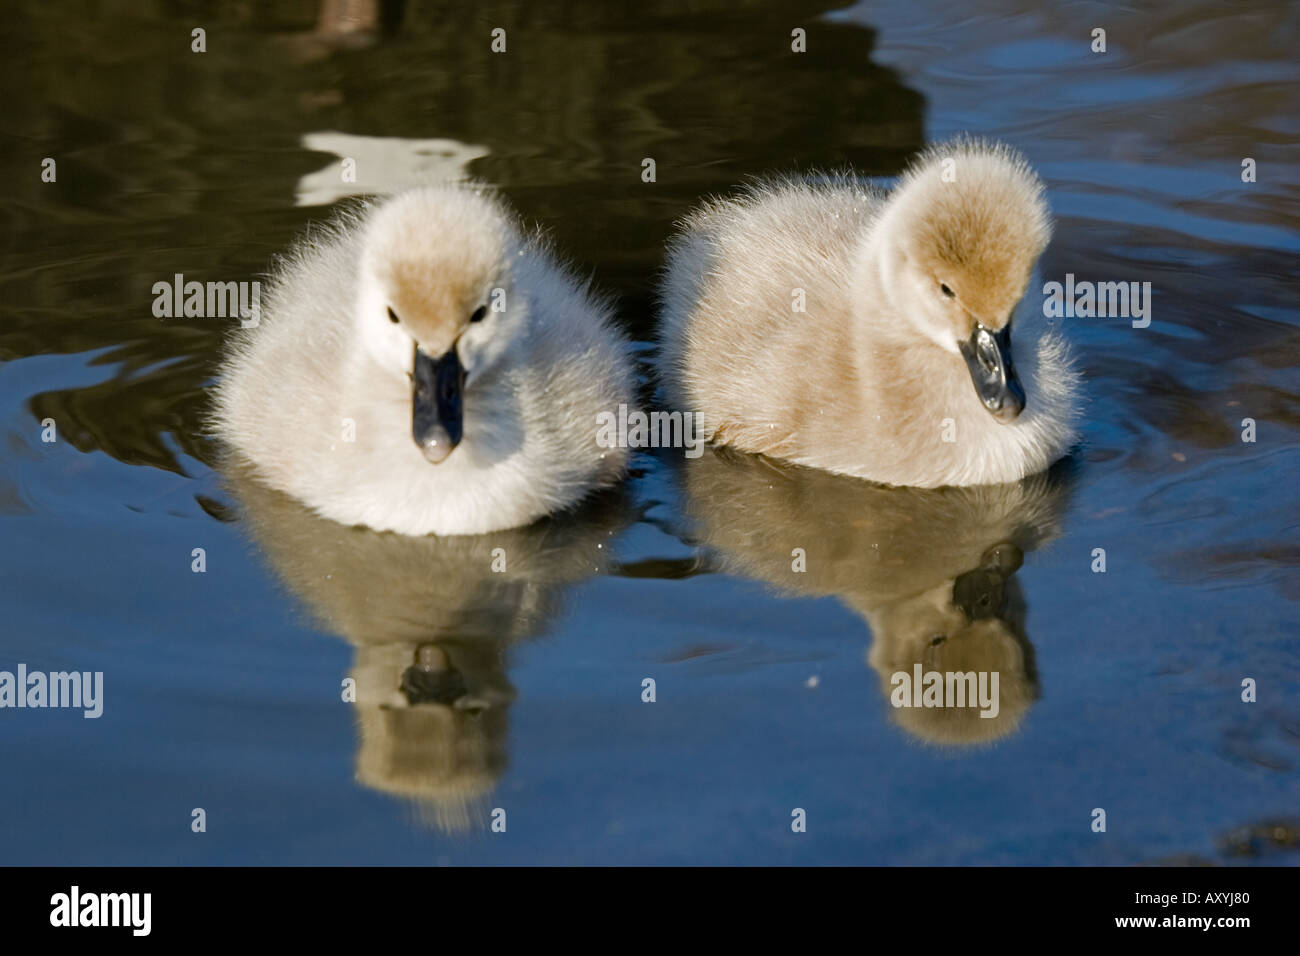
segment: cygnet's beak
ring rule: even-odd
[[[1026,401],[1025,393],[1016,373],[1012,360],[1010,340],[1010,322],[999,331],[995,332],[980,324],[976,325],[969,339],[959,345],[977,393],[984,407],[999,421],[1004,423],[1012,421],[1023,411]]]
[[[428,461],[436,464],[443,461],[461,441],[463,425],[462,395],[466,375],[453,345],[450,351],[438,359],[431,358],[417,347],[414,354],[412,431],[414,440]]]

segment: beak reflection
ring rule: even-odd
[[[954,581],[952,601],[971,622],[1001,617],[1005,608],[1005,586],[1008,580],[1023,564],[1023,552],[1015,545],[1008,542],[991,547],[983,554],[979,567],[959,575]]]

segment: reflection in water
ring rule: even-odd
[[[895,673],[931,672],[998,672],[999,706],[996,716],[980,717],[981,707],[891,707],[894,719],[910,733],[933,744],[961,745],[996,739],[1012,732],[1039,692],[1033,649],[1024,631],[1025,603],[1015,574],[1025,554],[1057,536],[1068,489],[1061,468],[1008,485],[927,490],[886,487],[727,450],[709,448],[701,458],[684,463],[685,507],[700,543],[716,552],[722,571],[764,580],[797,595],[836,595],[867,620],[874,638],[867,660],[879,677],[883,697],[889,698]]]
[[[448,139],[408,139],[397,137],[358,136],[334,131],[308,133],[302,137],[302,147],[315,152],[333,153],[338,159],[321,169],[300,178],[296,191],[296,206],[328,205],[351,196],[392,194],[404,188],[468,179],[468,163],[489,154],[486,148]]]
[[[224,476],[240,503],[243,522],[281,580],[309,609],[322,627],[347,639],[355,647],[354,678],[360,738],[356,761],[357,779],[367,787],[413,800],[423,821],[444,830],[464,830],[481,818],[484,803],[506,766],[507,711],[515,693],[505,674],[509,647],[545,632],[561,611],[564,588],[602,571],[610,558],[609,540],[631,520],[628,501],[615,492],[593,500],[580,510],[520,529],[477,536],[413,537],[346,527],[319,517],[289,497],[263,485],[237,466],[228,466]]]

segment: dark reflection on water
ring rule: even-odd
[[[74,24],[43,3],[8,11],[0,67],[5,80],[0,335],[0,569],[8,628],[0,634],[0,665],[105,670],[108,701],[99,722],[31,711],[4,715],[0,818],[13,862],[1122,862],[1295,860],[1292,820],[1298,776],[1296,634],[1300,325],[1297,321],[1296,7],[1280,4],[1176,4],[1147,9],[987,0],[978,4],[653,3],[641,5],[380,3],[357,31],[322,17],[316,4],[105,3]],[[867,175],[894,175],[924,143],[965,131],[1011,140],[1042,170],[1058,220],[1043,277],[1153,283],[1153,324],[1138,330],[1122,319],[1063,319],[1089,381],[1085,438],[1071,470],[1002,489],[909,493],[712,452],[695,462],[643,455],[625,492],[537,528],[460,542],[414,541],[335,527],[247,483],[224,484],[200,422],[228,319],[155,317],[155,282],[256,280],[309,222],[328,216],[340,155],[359,155],[358,182],[381,185],[456,168],[493,183],[617,301],[628,331],[645,347],[654,332],[653,287],[672,222],[699,200],[763,171],[853,166]],[[891,708],[888,675],[920,660],[1000,668],[1004,706],[998,720]],[[196,843],[187,827],[194,805],[222,821],[222,839]],[[511,839],[471,836],[494,806],[509,810]],[[789,833],[792,806],[810,809],[809,833]],[[1093,807],[1107,807],[1111,833],[1088,831]],[[1109,33],[1104,57],[1087,49],[1095,26]],[[343,705],[338,684],[351,675],[361,697]],[[792,29],[806,29],[808,53],[791,53]],[[42,158],[57,160],[57,182],[40,182]],[[207,53],[189,51],[194,27],[206,29]],[[490,52],[495,27],[507,29],[507,53]],[[1258,682],[1258,702],[1242,703],[1242,680]],[[57,422],[58,443],[41,442],[43,420]]]

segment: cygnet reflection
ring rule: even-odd
[[[507,764],[507,712],[515,693],[506,674],[511,646],[544,633],[561,613],[566,588],[602,571],[610,560],[610,540],[632,519],[627,499],[617,492],[605,493],[576,511],[549,518],[527,527],[477,536],[415,537],[344,526],[316,515],[290,497],[266,486],[236,466],[225,466],[226,481],[240,503],[240,518],[282,582],[309,610],[321,627],[347,639],[354,647],[355,706],[360,733],[356,762],[357,779],[366,786],[411,801],[421,822],[449,832],[485,825],[490,807],[486,802]]]
[[[701,458],[683,462],[681,476],[694,539],[713,552],[719,570],[768,582],[795,596],[836,595],[868,622],[873,638],[866,660],[876,672],[892,718],[911,735],[937,745],[962,746],[995,740],[1014,731],[1039,693],[1033,648],[1025,632],[1026,606],[1016,574],[1026,554],[1058,535],[1068,487],[1062,468],[1006,485],[932,489],[893,488],[711,446]]]

